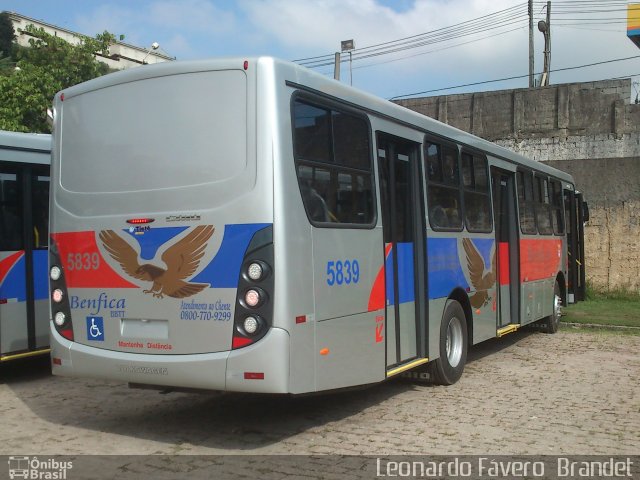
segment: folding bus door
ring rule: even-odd
[[[519,233],[516,209],[515,178],[513,173],[493,167],[491,169],[496,238],[497,260],[497,274],[499,311],[497,325],[498,330],[510,324],[520,323],[519,308],[520,289],[519,274]]]
[[[426,328],[425,242],[423,216],[421,209],[422,201],[419,170],[420,145],[414,142],[378,132],[377,139],[385,257],[386,287],[386,316],[387,368],[404,364],[413,359],[424,356]]]

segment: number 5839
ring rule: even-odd
[[[326,271],[327,276],[326,281],[329,286],[346,284],[346,285],[359,283],[360,269],[357,259],[345,260],[329,261],[327,264]]]
[[[69,253],[67,256],[67,263],[66,267],[68,271],[91,270],[97,270],[100,265],[100,257],[98,253]]]

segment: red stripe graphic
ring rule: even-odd
[[[65,272],[66,283],[68,288],[140,288],[121,277],[109,266],[101,254],[96,243],[95,231],[56,233],[52,235],[58,247],[61,261]]]
[[[510,281],[509,251],[509,246],[508,242],[500,242],[498,246],[499,271],[498,272],[499,285],[509,285]]]
[[[385,298],[386,294],[385,289],[385,266],[384,262],[377,275],[372,288],[368,304],[368,311],[376,311],[385,308]],[[385,245],[385,264],[392,248],[392,243]]]
[[[24,251],[17,251],[17,252],[1,260],[0,261],[0,284],[2,284],[6,277],[9,272],[25,253]]]
[[[520,271],[521,282],[528,282],[553,277],[555,277],[561,267],[562,240],[558,239],[524,239],[520,241],[520,252],[521,256]]]

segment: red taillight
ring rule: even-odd
[[[243,66],[244,70],[247,70],[249,65],[249,64],[248,60],[245,60]]]
[[[303,316],[297,316],[295,319],[296,324],[306,323],[306,315],[301,315]]]
[[[247,380],[263,380],[264,378],[264,373],[262,372],[244,372],[244,379]]]
[[[252,339],[244,337],[236,336],[234,336],[233,339],[232,344],[232,348],[234,349],[243,347],[248,345],[252,343],[253,341]]]
[[[60,358],[54,358],[56,357],[52,358],[52,363],[55,365],[62,365],[62,362]]]
[[[61,93],[60,96],[60,100],[63,101],[64,101],[64,93]]]
[[[151,218],[133,218],[135,219],[130,219],[126,220],[127,223],[135,225],[146,224],[151,223],[155,221],[155,219]]]
[[[58,330],[61,335],[68,340],[72,341],[74,340],[74,336],[73,331],[70,327],[69,329],[60,329]]]
[[[8,302],[8,300],[6,299],[0,299],[0,305],[3,304],[7,304]]]

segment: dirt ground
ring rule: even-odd
[[[170,394],[128,389],[126,385],[97,380],[51,377],[47,359],[36,359],[0,366],[0,423],[5,441],[0,444],[1,455],[108,454],[348,454],[365,455],[426,454],[568,454],[634,455],[640,453],[640,336],[564,329],[555,336],[523,331],[473,347],[463,378],[451,387],[430,386],[399,379],[358,391],[307,397],[262,396],[243,394]]]

